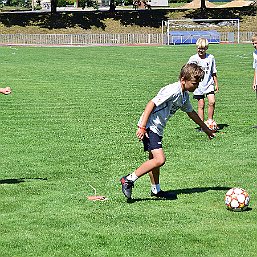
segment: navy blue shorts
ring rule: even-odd
[[[153,132],[148,128],[147,131],[146,129],[149,138],[148,139],[145,135],[144,137],[142,141],[143,141],[144,149],[144,151],[148,151],[148,152],[153,150],[162,148],[162,137],[157,134]]]
[[[207,96],[211,94],[214,94],[215,96],[215,92],[213,91],[210,92],[206,94],[200,95],[195,95],[194,94],[193,99],[197,99],[198,100],[203,99]]]

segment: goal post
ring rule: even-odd
[[[171,20],[162,21],[162,32],[163,44],[185,44],[194,43],[200,37],[205,37],[208,39],[214,39],[209,41],[212,43],[218,43],[222,42],[231,43],[240,43],[240,19],[169,19]]]

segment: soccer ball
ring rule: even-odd
[[[232,188],[226,193],[225,198],[225,204],[229,210],[234,211],[243,211],[247,209],[250,201],[250,197],[246,190],[245,190],[241,188]]]
[[[205,121],[205,123],[210,130],[217,131],[218,130],[218,126],[216,122],[214,121],[216,120],[211,119],[207,119],[209,120]]]
[[[219,129],[217,123],[216,124],[215,120],[211,119],[207,119],[209,120],[205,121],[205,123],[210,130],[217,131]]]

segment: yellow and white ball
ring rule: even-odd
[[[250,199],[250,197],[247,191],[241,188],[232,188],[226,193],[225,198],[225,204],[227,208],[228,209],[232,211],[243,211],[247,209],[249,205]]]
[[[209,120],[205,121],[205,123],[210,130],[217,131],[219,129],[217,124],[215,120],[211,119],[207,119]]]

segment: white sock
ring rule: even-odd
[[[160,192],[161,188],[160,190],[160,184],[155,184],[157,185],[153,184],[152,183],[151,188],[151,189],[154,194],[158,194],[156,193]]]
[[[129,174],[126,178],[131,181],[135,182],[138,178],[135,173],[134,171],[133,173]]]

